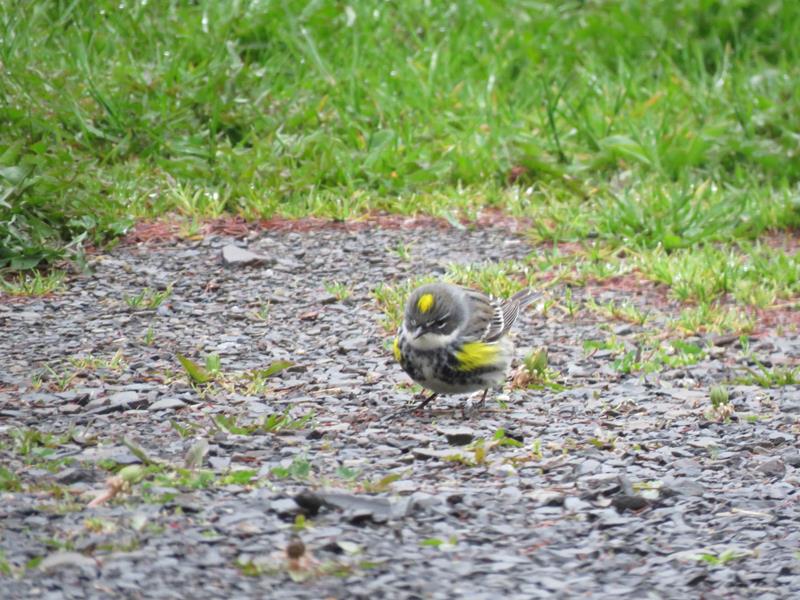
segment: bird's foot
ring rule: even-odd
[[[439,394],[434,392],[429,397],[425,398],[418,404],[414,410],[415,412],[422,409],[430,403],[435,399],[436,399],[438,395]]]
[[[421,411],[423,409],[435,399],[439,395],[436,393],[432,393],[432,394],[417,404],[408,404],[397,410],[385,416],[382,421],[392,420],[402,415],[414,413]]]
[[[485,409],[485,403],[488,389],[484,390],[479,400],[475,401],[473,397],[469,397],[462,406],[462,414],[464,419],[472,418]]]

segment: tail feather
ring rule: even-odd
[[[515,322],[521,310],[528,305],[542,296],[528,288],[516,293],[506,301],[496,304],[496,316],[493,324],[496,327],[490,327],[492,332],[487,331],[487,336],[496,339],[506,334]]]
[[[511,302],[517,303],[520,309],[525,307],[541,298],[542,294],[529,288],[526,288],[514,294],[510,299]]]

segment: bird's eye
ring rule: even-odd
[[[447,319],[442,318],[437,320],[433,324],[435,328],[441,330],[447,327]]]

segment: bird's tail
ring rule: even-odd
[[[529,288],[526,288],[514,294],[511,298],[511,302],[516,303],[519,307],[521,309],[538,300],[544,295]]]

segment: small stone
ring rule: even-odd
[[[500,490],[499,497],[506,503],[515,504],[519,502],[522,497],[522,492],[518,487],[514,486],[506,486]]]
[[[673,462],[673,467],[678,473],[689,476],[698,476],[701,474],[702,470],[699,462],[693,459],[687,458],[682,458]]]
[[[564,508],[569,511],[576,512],[590,508],[591,504],[582,500],[577,497],[572,496],[564,498]]]
[[[390,484],[390,488],[393,493],[400,495],[409,494],[419,489],[419,483],[413,480],[407,479],[403,479],[401,480],[395,481]]]
[[[38,322],[43,316],[39,313],[27,311],[20,311],[22,312],[12,313],[12,317],[23,320],[29,323]]]
[[[59,483],[64,484],[73,484],[79,482],[93,479],[91,471],[84,469],[70,467],[65,469],[64,469],[55,476],[55,480]]]
[[[456,458],[461,456],[460,452],[453,450],[440,450],[424,447],[414,448],[411,451],[414,458],[423,460]]]
[[[555,490],[541,489],[536,489],[526,494],[526,496],[536,502],[538,506],[562,506],[565,502],[565,495],[561,492]]]
[[[705,489],[703,485],[694,480],[687,478],[665,478],[661,489],[661,493],[666,496],[678,495],[683,496],[695,496],[699,497],[704,495]]]
[[[357,336],[344,339],[339,342],[338,346],[340,353],[357,352],[363,352],[369,345],[367,337]]]
[[[214,470],[219,471],[225,471],[230,467],[231,461],[230,457],[224,456],[213,456],[208,458],[208,463]]]
[[[96,568],[97,564],[95,560],[77,552],[72,552],[67,551],[63,552],[56,552],[45,557],[38,566],[39,570],[46,572],[52,572],[67,567],[87,567]]]
[[[800,467],[800,452],[793,451],[789,451],[782,456],[784,463],[789,465],[793,467]]]
[[[177,507],[185,512],[192,513],[202,512],[203,504],[196,499],[192,494],[183,493],[175,496],[169,503],[169,507]]]
[[[221,256],[223,264],[227,266],[245,266],[263,263],[267,260],[264,256],[255,253],[251,251],[232,244],[228,244],[221,249]]]
[[[113,407],[127,409],[133,409],[144,408],[146,404],[146,399],[140,399],[139,393],[135,391],[122,391],[114,394],[109,398],[109,405]]]
[[[436,431],[445,436],[449,444],[455,446],[464,446],[474,441],[475,433],[473,429],[466,427],[461,427],[459,428],[441,428]]]
[[[718,335],[711,338],[711,343],[716,346],[724,346],[731,345],[737,342],[741,339],[741,336],[737,334],[727,334],[725,335]]]
[[[587,459],[580,463],[577,468],[576,471],[578,475],[589,475],[594,474],[599,472],[602,467],[601,463],[599,461],[592,459]]]
[[[188,406],[185,402],[177,398],[164,398],[149,406],[148,410],[152,411],[167,410],[172,410],[182,408]]]
[[[290,498],[281,498],[270,502],[269,506],[272,511],[282,515],[297,513],[300,509],[300,507],[294,499]]]
[[[251,401],[247,403],[247,410],[252,414],[258,415],[262,415],[270,412],[271,409],[266,403],[258,401]]]
[[[776,457],[768,460],[755,467],[757,471],[766,475],[776,477],[784,477],[786,470],[784,462],[780,458]]]
[[[622,511],[626,510],[637,511],[649,506],[649,501],[645,498],[638,495],[626,495],[620,495],[613,498],[612,503],[617,510]]]

